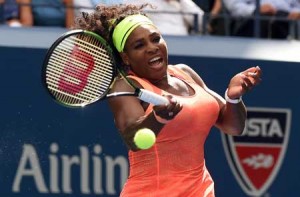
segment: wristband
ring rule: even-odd
[[[169,122],[170,120],[165,119],[157,115],[156,114],[154,110],[153,111],[154,116],[156,120],[156,121],[162,124],[165,124]]]
[[[226,89],[225,94],[225,98],[226,102],[233,104],[238,104],[240,101],[241,103],[242,97],[240,97],[236,99],[231,99],[229,98],[227,93],[228,91],[228,89]]]

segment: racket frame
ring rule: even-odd
[[[108,87],[106,91],[104,91],[102,95],[88,102],[81,104],[68,104],[59,100],[53,95],[48,87],[47,80],[47,72],[46,72],[49,60],[50,60],[51,55],[57,46],[64,40],[68,37],[69,37],[73,36],[77,34],[78,35],[86,34],[94,37],[100,41],[103,44],[110,55],[113,63],[112,75],[112,79],[109,85],[111,88],[116,78],[118,71],[117,72],[117,67],[113,50],[107,42],[107,41],[97,34],[93,32],[88,31],[79,29],[75,29],[77,30],[73,30],[66,32],[59,37],[50,47],[47,51],[43,62],[42,71],[42,80],[43,86],[47,89],[47,93],[58,103],[66,107],[73,108],[84,107],[84,106],[92,104],[99,100],[107,98],[106,97],[106,96],[110,90]]]

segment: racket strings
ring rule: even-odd
[[[63,51],[58,50],[54,52],[53,57],[52,59],[51,57],[50,64],[52,64],[56,66],[49,67],[48,70],[52,73],[56,74],[57,77],[60,77],[61,73],[61,70],[63,70],[65,66],[65,61],[67,58],[67,61],[74,61],[74,64],[76,64],[76,66],[83,68],[84,64],[83,65],[82,61],[79,61],[75,58],[70,58],[70,54],[68,53],[64,53],[66,54],[65,57],[61,57],[63,56],[59,55],[63,53]],[[91,74],[90,79],[90,81],[89,81],[93,86],[97,85],[98,80],[95,76],[94,78]],[[71,81],[69,82],[79,83],[80,81],[80,79],[72,77],[71,79],[68,77],[65,79]],[[79,71],[74,69],[69,69],[68,72],[74,76],[79,75],[77,72]],[[102,85],[106,84],[106,86],[109,86],[110,81],[109,80],[105,80],[106,78],[102,81],[103,83]],[[94,90],[90,88],[87,85],[86,90],[91,90],[91,94],[92,94]],[[55,83],[58,78],[55,80],[51,80],[51,77],[49,80]],[[102,89],[104,88],[100,88],[100,90]],[[106,89],[102,90],[105,91],[105,90]],[[97,96],[97,94],[94,95]],[[73,87],[68,87],[71,88]]]
[[[71,57],[70,51],[66,51],[63,49],[61,49],[57,48],[54,52],[51,59],[50,59],[49,63],[56,66],[50,67],[49,66],[49,70],[53,69],[52,71],[57,73],[59,76],[61,68],[62,69],[64,69],[66,62],[71,61],[77,66],[82,69],[85,69],[86,66],[83,62],[83,61],[78,60],[78,58]],[[96,77],[92,75],[90,77],[91,83],[96,82],[98,81],[97,77]],[[107,71],[109,75],[111,73],[111,69],[104,67],[102,71]],[[71,69],[68,71],[76,75],[76,71],[78,70],[73,69],[73,70]],[[76,80],[80,81],[79,79],[74,78],[75,82]]]
[[[89,47],[87,48],[92,54],[96,54],[95,57],[95,61],[97,65],[101,65],[101,69],[98,70],[98,71],[103,73],[104,74],[99,76],[106,76],[106,73],[110,77],[112,76],[113,66],[113,60],[106,50],[104,45],[96,39],[92,37],[89,37],[90,40],[85,41],[75,39],[83,46],[87,45]],[[101,80],[107,81],[107,78],[102,78]],[[94,68],[97,70],[98,68],[99,67]],[[109,82],[108,87],[110,84]]]
[[[47,70],[47,81],[49,88],[57,99],[65,103],[74,105],[81,104],[86,104],[92,102],[97,99],[108,90],[112,82],[114,73],[113,60],[112,56],[106,51],[106,46],[96,39],[91,36],[82,35],[69,37],[60,43],[53,52],[52,57],[50,58]],[[65,87],[60,87],[62,79],[62,75]]]
[[[70,42],[70,40],[64,40],[57,48],[58,51],[60,49],[57,54],[58,58],[60,55],[62,58],[63,59],[67,59],[72,58],[70,55],[70,51],[71,53],[74,48],[74,45],[82,47],[80,49],[80,50],[88,54],[93,54],[93,57],[96,53],[98,56],[96,59],[100,62],[101,62],[103,68],[110,70],[111,70],[111,67],[112,61],[108,54],[98,53],[97,49],[96,49],[92,51],[86,48],[89,46],[83,45],[87,43],[83,43],[81,44],[78,42],[73,42],[75,41]],[[71,59],[74,60],[80,66],[82,66],[82,68],[85,68],[85,63],[75,58]],[[98,50],[101,49],[101,51],[105,51],[101,48],[98,48]],[[84,57],[79,57],[82,59],[87,58],[83,56]],[[99,47],[105,47],[103,46],[99,45],[101,46]],[[56,52],[55,50],[54,53]]]

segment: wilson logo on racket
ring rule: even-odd
[[[64,67],[63,72],[60,77],[58,83],[58,89],[67,92],[71,94],[76,94],[84,90],[88,82],[88,77],[94,68],[94,57],[89,54],[81,50],[78,46],[74,46],[74,47],[71,54],[69,59]],[[74,61],[81,65],[81,67],[74,65]]]
[[[232,136],[221,134],[224,148],[228,162],[230,165],[232,171],[239,184],[245,193],[251,196],[260,196],[266,192],[275,179],[284,158],[288,142],[290,130],[291,118],[291,111],[287,109],[259,108],[248,108],[248,116],[243,136]]]

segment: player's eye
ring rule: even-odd
[[[161,38],[160,36],[156,36],[153,38],[153,42],[158,43],[160,42]]]
[[[136,42],[134,45],[134,49],[139,49],[143,47],[145,45],[141,42]]]

